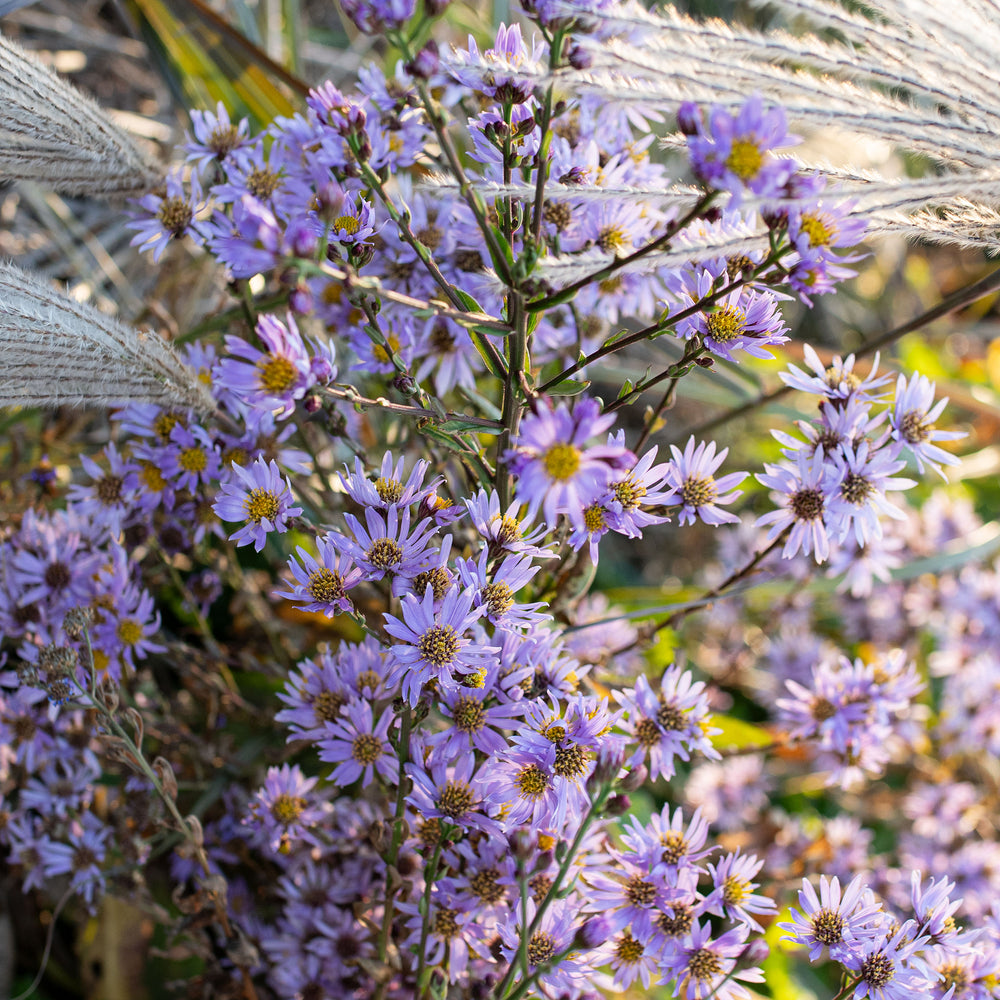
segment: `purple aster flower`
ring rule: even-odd
[[[772,156],[772,151],[790,146],[798,142],[798,137],[788,134],[784,112],[781,108],[764,109],[761,94],[753,94],[734,116],[721,107],[713,106],[709,112],[707,127],[699,120],[693,120],[694,132],[688,135],[688,150],[693,170],[708,187],[733,193],[729,207],[734,207],[746,189],[760,196],[778,196],[796,168],[793,161]]]
[[[675,665],[664,672],[658,694],[653,692],[645,676],[638,676],[634,688],[615,692],[615,697],[626,711],[628,719],[622,726],[638,744],[627,763],[632,766],[643,763],[648,758],[652,775],[671,779],[675,770],[675,758],[688,761],[691,749],[708,757],[719,757],[709,738],[709,733],[714,731],[708,725],[710,716],[704,683],[694,681],[691,673]]]
[[[519,519],[521,502],[513,502],[505,513],[501,514],[499,497],[496,491],[487,492],[481,489],[474,498],[463,500],[470,514],[473,525],[486,542],[491,555],[496,557],[505,552],[513,552],[534,556],[551,556],[551,549],[537,545],[544,537],[547,531],[544,525],[533,527],[525,536],[523,523]]]
[[[245,521],[244,526],[228,537],[240,546],[253,543],[256,551],[261,551],[266,543],[267,534],[272,531],[283,533],[288,530],[288,520],[303,513],[301,507],[292,506],[294,500],[289,479],[281,477],[277,464],[273,460],[266,462],[259,457],[248,469],[234,464],[233,469],[241,483],[224,483],[212,508],[222,521]]]
[[[248,194],[244,194],[234,202],[231,217],[218,209],[202,226],[208,246],[213,256],[226,266],[235,278],[247,278],[276,269],[286,252],[283,240],[283,228],[270,208],[258,199]]]
[[[600,415],[600,405],[593,399],[583,398],[578,401],[572,411],[562,403],[555,410],[542,406],[523,420],[515,446],[504,456],[517,480],[515,489],[519,499],[528,503],[528,519],[532,520],[541,506],[550,531],[555,526],[558,513],[565,513],[577,528],[584,525],[583,509],[605,491],[614,470],[634,465],[635,457],[621,445],[585,446],[588,440],[607,431],[614,422],[613,415]]]
[[[219,101],[215,112],[196,110],[190,112],[193,134],[184,145],[188,160],[201,168],[205,168],[214,162],[221,164],[234,152],[250,145],[249,119],[243,119],[234,125],[223,102]]]
[[[304,611],[321,612],[327,617],[335,617],[338,613],[353,613],[354,607],[346,592],[364,579],[364,572],[355,566],[349,554],[338,553],[330,538],[317,539],[318,559],[299,546],[296,549],[299,559],[290,558],[288,563],[294,582],[290,590],[276,590],[273,595],[298,602]]]
[[[60,532],[50,530],[43,533],[36,544],[30,548],[23,545],[13,549],[9,565],[10,573],[7,582],[12,594],[17,591],[16,601],[20,608],[39,602],[54,607],[66,608],[89,603],[92,592],[92,579],[100,558],[99,553],[88,551],[89,546],[76,531]]]
[[[266,313],[258,320],[256,332],[267,350],[262,352],[239,337],[226,335],[226,348],[229,353],[244,360],[224,359],[220,362],[215,376],[220,385],[234,392],[250,406],[259,405],[271,408],[281,407],[285,416],[292,412],[296,400],[301,398],[315,381],[312,375],[310,354],[291,315],[287,315],[287,322],[283,323],[275,316]]]
[[[653,934],[653,918],[669,903],[687,893],[696,880],[688,873],[681,879],[669,880],[663,871],[655,871],[646,860],[615,851],[614,856],[618,864],[606,872],[596,872],[589,877],[588,906],[605,915],[613,932],[629,926],[642,940],[648,940]]]
[[[763,860],[751,855],[742,855],[738,852],[724,856],[718,866],[708,865],[714,885],[712,892],[706,897],[703,905],[706,912],[724,915],[731,920],[738,920],[751,930],[760,931],[764,930],[751,914],[772,914],[776,912],[774,900],[752,891],[760,885],[752,880],[764,864]]]
[[[113,536],[120,534],[125,521],[137,503],[138,495],[138,479],[136,466],[120,456],[113,443],[102,449],[110,467],[106,473],[87,455],[80,455],[80,464],[94,482],[89,486],[74,484],[70,486],[67,497],[73,509],[108,529]]]
[[[501,629],[525,629],[550,616],[541,613],[537,610],[547,605],[542,602],[523,604],[516,601],[515,596],[535,575],[540,567],[532,565],[532,556],[514,554],[507,556],[499,565],[489,570],[490,554],[488,548],[484,548],[478,560],[456,560],[456,568],[461,587],[474,587],[476,592],[475,603],[483,607],[485,619]]]
[[[423,765],[411,763],[404,768],[413,783],[407,801],[423,819],[437,818],[468,831],[477,830],[489,837],[500,837],[501,829],[497,822],[486,815],[484,805],[485,782],[481,772],[477,773],[475,753],[470,749],[465,750],[452,763],[442,747],[432,752],[429,760]]]
[[[257,791],[249,807],[249,814],[242,822],[252,828],[254,839],[267,844],[271,851],[287,853],[303,841],[312,844],[318,843],[312,829],[323,820],[326,813],[313,791],[318,779],[305,777],[299,767],[286,764],[281,767],[272,767],[268,769],[264,785]]]
[[[863,238],[868,225],[867,220],[851,213],[856,205],[850,201],[839,201],[826,204],[819,200],[812,205],[793,207],[787,214],[789,240],[799,254],[801,262],[813,263],[839,259],[832,251],[839,248],[851,248],[857,246]],[[844,258],[839,260],[856,260],[856,257]]]
[[[376,233],[375,214],[370,203],[361,197],[356,206],[352,206],[349,202],[345,202],[342,213],[333,219],[324,229],[330,241],[338,242],[348,248],[365,243]]]
[[[490,759],[488,774],[490,781],[490,802],[508,830],[524,825],[541,828],[549,828],[560,825],[554,822],[559,800],[552,764],[554,760],[542,750],[515,748],[502,757]]]
[[[779,509],[763,515],[755,522],[758,526],[771,524],[766,541],[772,542],[788,527],[791,531],[783,550],[783,558],[791,558],[800,550],[807,555],[813,552],[816,563],[823,563],[829,557],[830,543],[825,517],[827,502],[837,482],[836,472],[824,461],[823,449],[821,445],[810,458],[804,450],[798,453],[795,464],[765,465],[765,474],[755,476],[761,483],[773,490],[772,499],[781,504]]]
[[[652,942],[633,935],[632,929],[626,927],[619,934],[602,936],[595,949],[592,958],[594,965],[600,967],[610,965],[613,972],[613,986],[616,991],[625,991],[638,977],[647,990],[659,976],[658,965],[659,951]]]
[[[425,487],[423,483],[429,464],[426,460],[420,460],[415,463],[408,477],[404,477],[404,458],[394,461],[391,451],[386,451],[383,457],[378,477],[372,482],[366,474],[360,458],[355,459],[354,473],[339,473],[340,479],[351,498],[363,506],[386,510],[391,506],[401,507],[419,502],[436,488],[440,479]]]
[[[856,998],[868,997],[872,1000],[910,1000],[914,994],[924,993],[930,984],[926,975],[913,965],[907,964],[927,941],[926,937],[912,937],[916,929],[914,921],[909,920],[901,925],[893,924],[876,936],[866,937],[842,959],[845,965],[858,978],[852,995]]]
[[[182,172],[178,169],[170,172],[165,179],[165,191],[146,194],[136,203],[141,211],[135,213],[126,227],[137,231],[130,244],[152,252],[154,261],[158,261],[171,240],[181,238],[187,234],[198,236],[195,219],[204,207],[201,186],[197,176],[193,174],[189,179],[189,190],[186,190]]]
[[[383,517],[378,511],[370,507],[365,510],[366,529],[352,514],[345,514],[345,520],[354,538],[336,534],[328,536],[338,550],[349,554],[372,582],[380,580],[388,574],[399,575],[412,579],[422,571],[429,539],[437,530],[432,519],[417,525],[411,534],[409,509],[390,506]]]
[[[70,886],[83,898],[89,909],[94,910],[95,895],[102,897],[105,885],[105,878],[101,867],[105,859],[108,839],[111,831],[93,812],[85,812],[80,818],[70,823],[67,833],[67,843],[48,841],[40,846],[40,864],[46,878],[67,875],[71,876]]]
[[[534,926],[537,909],[534,899],[528,899],[526,908],[519,906],[511,907],[497,926],[501,941],[501,953],[507,963],[517,963],[521,939],[526,928],[530,929],[527,945],[528,967],[529,975],[536,975],[538,983],[548,995],[561,996],[564,991],[571,996],[576,996],[591,984],[593,971],[578,952],[571,953],[576,930],[580,923],[579,906],[574,897],[554,901],[546,910],[537,926]]]
[[[440,880],[434,886],[429,899],[426,918],[420,904],[414,900],[397,902],[398,909],[407,916],[406,925],[409,933],[401,944],[405,948],[422,949],[428,967],[446,967],[449,981],[455,982],[468,976],[470,960],[476,955],[486,954],[485,929],[479,921],[477,912],[462,908],[461,902],[454,890],[446,881]]]
[[[667,522],[669,518],[648,512],[644,507],[664,504],[668,495],[666,477],[670,467],[669,463],[653,464],[659,448],[654,447],[643,455],[627,473],[613,478],[607,491],[600,499],[609,526],[612,530],[631,538],[641,538],[644,527]],[[613,443],[624,445],[624,431],[619,431]]]
[[[791,907],[792,923],[779,923],[779,928],[787,932],[786,939],[809,947],[809,961],[816,961],[826,946],[832,959],[842,961],[860,942],[878,935],[877,924],[881,909],[866,884],[864,875],[857,875],[841,893],[839,878],[821,875],[819,881],[819,895],[807,879],[803,879],[802,888],[798,894],[800,908]]]
[[[685,1000],[706,1000],[709,996],[723,1000],[748,1000],[750,993],[739,981],[752,982],[764,982],[763,972],[755,966],[741,967],[736,963],[746,948],[747,928],[743,924],[713,939],[711,923],[694,921],[687,945],[670,957],[665,956],[663,972],[676,980],[676,996]]]
[[[713,475],[728,455],[728,447],[715,454],[715,442],[703,442],[695,446],[695,439],[691,436],[682,454],[676,446],[670,446],[673,459],[666,469],[665,485],[669,488],[661,501],[666,505],[681,504],[679,523],[693,523],[699,519],[708,524],[734,523],[740,521],[737,515],[720,509],[717,505],[731,503],[741,495],[743,491],[732,489],[746,478],[746,473],[730,473],[717,480]]]
[[[398,30],[413,16],[415,9],[415,0],[344,0],[342,5],[345,12],[362,33],[372,35],[383,35],[387,32]]]
[[[437,707],[444,717],[451,720],[449,728],[428,737],[427,742],[433,747],[441,746],[442,752],[454,756],[474,748],[489,756],[501,755],[508,751],[508,742],[497,730],[514,728],[525,707],[521,701],[488,704],[492,699],[490,690],[486,688],[469,688],[459,686],[440,693]]]
[[[165,449],[161,454],[160,472],[178,489],[196,492],[200,486],[208,486],[218,479],[220,470],[220,457],[208,432],[199,425],[184,426],[177,424],[170,433],[171,448]]]
[[[646,825],[633,816],[622,835],[623,843],[654,872],[664,876],[673,884],[678,883],[680,873],[686,869],[702,874],[705,869],[697,863],[717,849],[715,845],[705,847],[710,826],[697,808],[685,828],[684,811],[679,807],[675,808],[672,815],[670,804],[663,806],[660,814],[653,814]]]
[[[852,396],[869,401],[877,401],[882,393],[872,394],[891,379],[890,375],[877,375],[880,354],[875,354],[870,372],[862,378],[854,372],[855,356],[850,354],[845,360],[835,355],[830,366],[825,366],[810,344],[804,344],[803,351],[805,360],[813,374],[805,372],[793,365],[789,365],[789,372],[779,373],[783,382],[793,388],[822,396],[831,400],[844,400]]]
[[[941,431],[934,426],[948,402],[947,397],[934,402],[935,386],[926,376],[916,374],[909,381],[902,373],[898,378],[890,421],[893,439],[901,443],[913,456],[919,470],[923,474],[925,464],[946,479],[941,465],[960,465],[960,458],[937,446],[934,442],[958,439],[966,435],[961,431]]]
[[[364,695],[353,687],[350,667],[358,648],[347,644],[334,655],[326,648],[322,649],[317,660],[305,659],[299,662],[297,671],[291,673],[284,690],[278,693],[278,698],[288,706],[276,715],[276,720],[291,728],[290,742],[313,730],[322,732],[327,723],[332,723],[339,717],[344,706],[353,699]]]
[[[889,449],[872,447],[867,438],[854,447],[844,444],[829,456],[837,472],[839,484],[835,493],[827,499],[827,523],[832,533],[839,532],[838,539],[843,541],[853,526],[855,539],[859,546],[865,545],[869,537],[882,537],[879,514],[905,521],[905,514],[885,497],[885,492],[909,489],[917,484],[914,480],[891,477],[905,466],[905,462],[896,459]]]
[[[475,39],[469,36],[467,53],[459,50],[452,54],[453,62],[449,69],[453,77],[466,86],[492,97],[499,103],[507,102],[517,104],[527,101],[534,91],[536,74],[543,72],[546,68],[547,47],[534,38],[529,52],[522,36],[520,26],[500,24],[493,47],[480,54]]]
[[[361,778],[363,788],[370,784],[375,770],[390,785],[395,786],[399,779],[399,760],[389,741],[388,733],[396,718],[391,706],[385,708],[377,724],[373,718],[372,706],[368,701],[352,700],[336,720],[326,723],[322,729],[306,734],[316,740],[321,761],[338,764],[328,777],[329,781],[341,787],[346,787]]]
[[[393,678],[401,678],[403,695],[412,705],[416,704],[424,684],[435,680],[443,690],[454,689],[464,675],[475,674],[499,654],[499,648],[474,642],[464,635],[482,616],[482,606],[473,607],[475,593],[471,587],[461,591],[454,587],[445,597],[439,612],[435,612],[433,590],[429,587],[422,600],[408,594],[402,598],[402,620],[385,614],[385,630],[400,642],[392,647]]]
[[[95,652],[102,651],[112,664],[122,664],[134,671],[136,658],[144,658],[152,653],[165,651],[165,647],[151,640],[160,628],[160,617],[149,592],[130,583],[117,597],[102,620],[93,626],[93,639]]]
[[[741,286],[722,296],[712,305],[677,324],[677,335],[685,339],[699,336],[711,352],[732,362],[738,361],[733,352],[742,351],[759,358],[771,359],[775,356],[764,348],[769,345],[783,344],[788,341],[787,328],[777,306],[777,301],[772,293]],[[679,310],[685,310],[713,293],[716,288],[716,278],[705,268],[685,274],[678,296]]]

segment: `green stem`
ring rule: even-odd
[[[513,331],[507,340],[507,369],[503,387],[501,422],[503,427],[498,443],[495,483],[500,499],[501,509],[506,509],[510,501],[510,484],[506,462],[502,459],[516,432],[520,416],[520,407],[518,399],[519,377],[524,367],[527,348],[527,315],[524,309],[523,296],[518,292],[511,291],[509,298],[510,321]]]
[[[423,1000],[426,988],[430,981],[432,969],[427,966],[426,959],[426,945],[430,927],[431,895],[442,848],[442,841],[439,840],[425,873],[425,888],[423,896],[424,911],[422,917],[417,976],[417,1000]]]

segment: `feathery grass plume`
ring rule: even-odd
[[[0,35],[0,179],[37,181],[70,195],[127,196],[141,194],[161,181],[164,172],[147,158],[124,130],[113,124],[96,104],[8,40]]]
[[[918,179],[888,180],[844,171],[839,180],[848,196],[864,196],[875,181],[882,185],[878,198],[868,191],[869,233],[908,231],[925,239],[996,250],[992,208],[1000,203],[1000,69],[1000,1],[976,0],[944,6],[932,0],[869,0],[865,14],[850,12],[834,0],[752,0],[782,10],[798,23],[808,22],[818,29],[834,29],[844,41],[775,30],[763,32],[731,26],[719,20],[698,21],[668,8],[657,15],[632,6],[625,13],[591,14],[622,36],[587,42],[590,66],[585,70],[560,70],[560,83],[606,100],[638,102],[669,111],[685,100],[720,104],[732,110],[756,90],[783,107],[796,128],[833,126],[890,142],[935,160],[939,174]],[[917,212],[908,227],[904,219]]]
[[[191,407],[203,413],[216,408],[208,389],[170,347],[155,334],[134,330],[88,305],[74,301],[28,273],[8,263],[0,265],[0,406],[36,406],[83,405],[108,406],[134,401]]]

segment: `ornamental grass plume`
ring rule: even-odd
[[[49,284],[10,264],[0,264],[0,362],[4,373],[0,383],[0,406],[28,406],[93,405],[107,407],[130,401],[192,408],[205,414],[216,409],[210,393],[193,369],[182,363],[171,348],[156,335],[131,328],[91,307],[55,291]]]
[[[976,0],[946,7],[929,0],[873,0],[854,12],[831,0],[766,0],[797,25],[811,26],[813,33],[795,34],[788,30],[756,31],[714,19],[699,21],[668,7],[652,14],[635,5],[589,15],[606,30],[579,39],[589,63],[585,69],[566,68],[558,72],[559,83],[581,94],[671,113],[690,100],[736,113],[750,93],[760,92],[785,111],[790,125],[801,128],[835,127],[882,140],[930,159],[935,167],[925,177],[890,179],[873,172],[820,165],[819,170],[839,185],[836,193],[824,192],[824,201],[854,199],[849,215],[868,219],[870,234],[903,233],[907,236],[1000,253],[995,205],[1000,196],[1000,102],[997,98],[996,52],[1000,49],[1000,6],[992,0]]]
[[[129,196],[145,193],[160,181],[163,171],[146,156],[123,129],[115,125],[95,103],[89,99],[12,43],[0,35],[0,179],[37,181],[69,195]]]

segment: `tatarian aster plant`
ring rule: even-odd
[[[774,914],[777,906],[773,900],[761,894],[752,891],[760,886],[752,880],[760,871],[764,864],[763,860],[751,855],[742,855],[738,852],[724,856],[717,867],[710,863],[708,867],[714,884],[712,892],[705,898],[703,905],[705,912],[724,915],[731,920],[738,921],[756,931],[764,930],[751,914]]]
[[[328,781],[343,787],[361,779],[362,787],[371,784],[375,770],[388,784],[395,785],[399,779],[399,760],[387,737],[395,718],[391,706],[386,707],[378,721],[374,721],[372,705],[367,701],[351,700],[335,721],[327,723],[320,729],[304,734],[316,740],[321,761],[338,764],[329,776]]]
[[[686,761],[690,759],[690,751],[694,750],[708,757],[719,757],[710,740],[709,734],[716,731],[709,727],[710,715],[703,682],[694,682],[691,672],[675,666],[665,671],[661,680],[659,694],[655,693],[646,678],[640,675],[633,688],[615,692],[615,696],[627,713],[627,721],[620,724],[638,745],[626,763],[633,766],[643,763],[648,757],[651,774],[669,779],[674,775],[676,758]]]
[[[778,374],[783,382],[792,388],[818,395],[833,400],[844,400],[852,396],[856,396],[867,401],[877,401],[882,394],[874,392],[890,381],[890,375],[877,375],[880,354],[875,354],[869,373],[863,378],[854,372],[856,357],[852,354],[843,359],[836,355],[829,366],[825,365],[810,344],[803,344],[804,359],[813,373],[804,372],[796,366],[789,364],[788,371]]]
[[[960,464],[959,458],[937,446],[936,442],[953,440],[966,436],[960,431],[944,431],[935,427],[935,422],[940,416],[948,402],[947,396],[934,402],[935,386],[926,376],[916,374],[909,379],[901,374],[897,380],[895,396],[890,418],[893,439],[899,442],[913,456],[919,471],[923,474],[925,465],[946,479],[941,465],[955,466]]]
[[[347,595],[348,591],[364,579],[363,571],[355,566],[349,554],[338,553],[330,538],[317,539],[318,558],[313,556],[300,546],[296,547],[298,561],[293,557],[288,560],[288,566],[294,580],[290,590],[275,590],[273,595],[298,602],[304,611],[321,612],[328,617],[353,612],[353,604]]]
[[[776,510],[761,516],[756,523],[760,525],[770,525],[766,541],[772,542],[789,528],[789,535],[783,549],[783,557],[790,558],[800,551],[807,555],[813,553],[816,563],[823,563],[830,555],[830,542],[826,517],[826,509],[829,498],[838,481],[835,471],[824,460],[823,448],[820,444],[810,458],[805,449],[797,452],[795,464],[785,463],[778,465],[765,464],[765,473],[755,476],[761,483],[773,490],[772,496],[781,506]]]
[[[261,351],[241,338],[231,335],[226,336],[226,351],[240,361],[229,358],[219,361],[217,380],[225,388],[233,392],[250,405],[260,404],[274,408],[281,407],[284,415],[289,415],[294,408],[295,403],[315,381],[311,373],[311,356],[300,334],[293,317],[290,313],[284,323],[273,315],[265,314],[257,321],[256,332],[266,350]]]
[[[280,533],[287,532],[289,520],[301,514],[303,508],[294,506],[290,482],[286,476],[283,480],[275,460],[268,462],[259,457],[248,469],[234,463],[233,470],[241,483],[223,483],[213,508],[220,519],[231,522],[244,521],[244,526],[228,537],[240,546],[253,543],[256,551],[261,551],[266,543],[267,534],[273,531]]]
[[[475,754],[470,750],[463,751],[452,761],[445,745],[439,745],[422,765],[415,763],[407,764],[405,770],[413,784],[407,800],[423,819],[437,818],[470,832],[475,830],[489,837],[501,837],[501,826],[486,815],[483,797],[485,784],[481,775],[482,767],[477,773]]]
[[[832,960],[841,961],[861,942],[878,934],[877,925],[880,909],[862,874],[856,875],[842,892],[839,878],[821,875],[819,879],[819,894],[808,879],[803,879],[802,888],[798,893],[799,907],[790,909],[792,921],[779,924],[787,939],[809,947],[809,960],[815,962],[826,947]]]
[[[748,933],[746,926],[740,925],[714,938],[711,922],[694,921],[687,944],[672,956],[664,955],[664,967],[668,975],[676,980],[676,996],[689,1000],[706,1000],[711,996],[723,1000],[747,1000],[751,993],[738,981],[753,982],[764,982],[763,972],[756,966],[738,968],[737,960],[745,950]]]
[[[586,447],[590,439],[607,431],[614,422],[613,415],[602,415],[595,399],[583,398],[578,401],[572,411],[564,403],[553,409],[541,406],[523,420],[515,446],[504,456],[517,480],[515,489],[518,499],[528,504],[527,518],[531,521],[541,507],[549,530],[555,527],[558,513],[565,513],[576,528],[584,526],[584,509],[607,488],[613,470],[634,465],[635,457],[621,445],[599,445]]]
[[[698,520],[714,525],[739,522],[738,516],[722,509],[717,505],[731,503],[742,495],[742,491],[733,489],[746,478],[747,473],[730,473],[716,480],[714,474],[728,455],[728,448],[724,448],[717,455],[715,442],[702,442],[696,446],[695,439],[691,436],[682,454],[676,446],[671,446],[672,462],[668,463],[665,474],[666,490],[661,502],[668,507],[680,503],[679,520],[680,524],[693,523]]]
[[[753,94],[734,116],[720,106],[713,106],[709,112],[707,125],[702,121],[700,112],[695,106],[685,105],[680,116],[683,129],[688,132],[688,148],[692,166],[699,179],[708,187],[731,192],[730,208],[736,207],[746,190],[761,196],[778,195],[796,168],[794,160],[772,156],[772,151],[794,145],[800,139],[788,133],[784,111],[777,107],[765,110],[761,94]]]
[[[407,593],[402,599],[402,620],[391,615],[385,614],[385,630],[398,641],[392,648],[393,678],[401,681],[403,695],[411,705],[415,705],[425,684],[435,680],[444,691],[459,685],[462,676],[474,674],[498,654],[499,648],[474,642],[465,633],[483,616],[482,606],[473,607],[476,592],[471,588],[462,589],[454,588],[446,595],[439,612],[435,613],[433,588],[429,587],[421,600]]]

